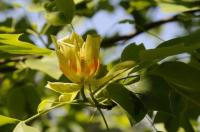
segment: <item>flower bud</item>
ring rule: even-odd
[[[84,42],[83,38],[74,32],[69,36],[57,41],[58,46],[57,53],[59,61],[60,68],[61,70],[67,78],[74,82],[85,82],[90,80],[96,73],[99,67],[99,59],[100,41],[101,41],[99,36],[96,36],[88,35],[85,42]]]

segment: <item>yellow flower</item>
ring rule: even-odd
[[[66,37],[59,40],[57,40],[57,54],[59,61],[60,68],[63,73],[66,77],[72,81],[77,83],[89,81],[96,73],[99,67],[99,60],[100,42],[101,40],[99,36],[97,36],[87,35],[86,41],[84,42],[83,38],[74,32],[68,37]]]

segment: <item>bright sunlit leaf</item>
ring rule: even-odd
[[[69,83],[55,82],[47,82],[49,83],[45,86],[48,88],[54,91],[61,93],[71,93],[78,92],[81,88],[81,86],[77,84],[73,83]]]
[[[23,68],[29,68],[34,70],[38,70],[45,73],[46,74],[52,77],[53,78],[58,80],[61,77],[62,73],[59,68],[58,65],[58,61],[56,56],[46,56],[40,59],[36,59],[30,58],[32,59],[27,59],[23,65]]]
[[[51,99],[46,99],[42,101],[41,101],[39,105],[38,104],[37,112],[41,112],[50,108],[51,108],[53,101],[49,100]]]
[[[51,50],[44,48],[40,48],[37,46],[28,42],[26,42],[19,40],[19,37],[22,35],[20,34],[0,34],[0,50],[11,54],[25,54],[42,55],[49,55],[53,52]]]
[[[0,126],[7,124],[11,124],[19,122],[19,120],[14,118],[11,118],[6,116],[0,115]]]
[[[24,122],[20,122],[20,124],[19,122],[13,131],[14,132],[39,132],[36,128],[29,126],[27,126]]]

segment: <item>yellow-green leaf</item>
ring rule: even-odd
[[[18,125],[14,128],[13,132],[39,132],[37,129],[30,126],[28,126],[23,122],[22,122],[18,123]]]
[[[58,65],[57,57],[55,56],[46,56],[41,59],[36,59],[30,58],[32,59],[27,59],[24,64],[24,66],[30,68],[34,70],[38,70],[43,72],[47,74],[53,78],[58,80],[61,77],[62,73],[59,68]]]
[[[78,92],[73,92],[75,93],[66,93],[59,96],[59,101],[62,102],[70,102],[74,100]]]
[[[133,61],[126,61],[122,62],[112,67],[110,71],[106,74],[107,75],[99,79],[93,81],[92,83],[99,86],[99,87],[104,85],[109,82],[110,82],[110,83],[120,79],[121,78],[123,78],[129,75],[129,74],[133,69],[136,65],[137,64]]]
[[[52,104],[52,101],[48,99],[44,99],[46,100],[41,101],[39,105],[38,104],[37,112],[40,112],[48,109],[51,108]]]
[[[196,8],[190,8],[183,5],[179,5],[174,3],[159,3],[158,5],[161,9],[163,12],[176,13],[184,12],[187,11],[195,9],[198,9]]]
[[[36,45],[26,42],[18,40],[20,39],[18,38],[22,35],[20,34],[0,34],[0,50],[11,54],[27,54],[44,55],[50,55],[52,52],[53,51],[45,48],[43,48],[37,47]]]
[[[67,93],[71,93],[78,92],[81,88],[81,86],[75,83],[69,83],[55,82],[48,82],[48,85],[47,83],[46,87],[59,93],[63,93],[61,94]]]
[[[10,124],[19,122],[19,120],[14,118],[7,117],[2,115],[0,115],[0,126],[7,124]]]

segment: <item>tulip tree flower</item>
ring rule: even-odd
[[[60,68],[64,75],[73,82],[78,83],[89,81],[97,72],[99,67],[99,58],[100,42],[101,40],[99,36],[96,36],[88,35],[85,42],[84,42],[83,38],[74,32],[71,35],[71,36],[63,38],[59,40],[57,40],[58,48],[56,52],[58,57]]]
[[[65,101],[72,101],[76,96],[79,91],[85,87],[89,86],[95,88],[92,90],[98,90],[112,82],[129,75],[128,74],[132,71],[132,67],[136,64],[132,61],[128,61],[122,62],[113,67],[105,76],[99,79],[93,79],[97,72],[99,68],[100,63],[99,62],[99,55],[101,38],[98,36],[87,35],[86,41],[83,40],[83,38],[74,32],[68,37],[65,37],[61,39],[57,40],[56,38],[52,36],[52,39],[55,45],[57,55],[59,63],[60,68],[63,73],[68,79],[72,81],[72,83],[54,82],[50,82],[45,86],[48,88],[57,92],[61,94],[60,99],[60,100]]]
[[[54,42],[56,48],[56,52],[58,57],[59,65],[60,69],[67,78],[73,82],[73,83],[50,82],[49,81],[46,87],[51,89],[62,94],[59,98],[66,98],[66,96],[75,98],[74,94],[75,95],[78,93],[82,86],[90,82],[96,74],[99,68],[100,63],[99,56],[101,38],[97,35],[87,35],[86,41],[84,41],[82,37],[77,34],[77,33],[73,32],[69,37],[65,37],[59,40],[56,40],[53,36],[52,38]],[[71,102],[72,98],[69,99],[67,98]],[[69,91],[70,88],[70,93]]]

